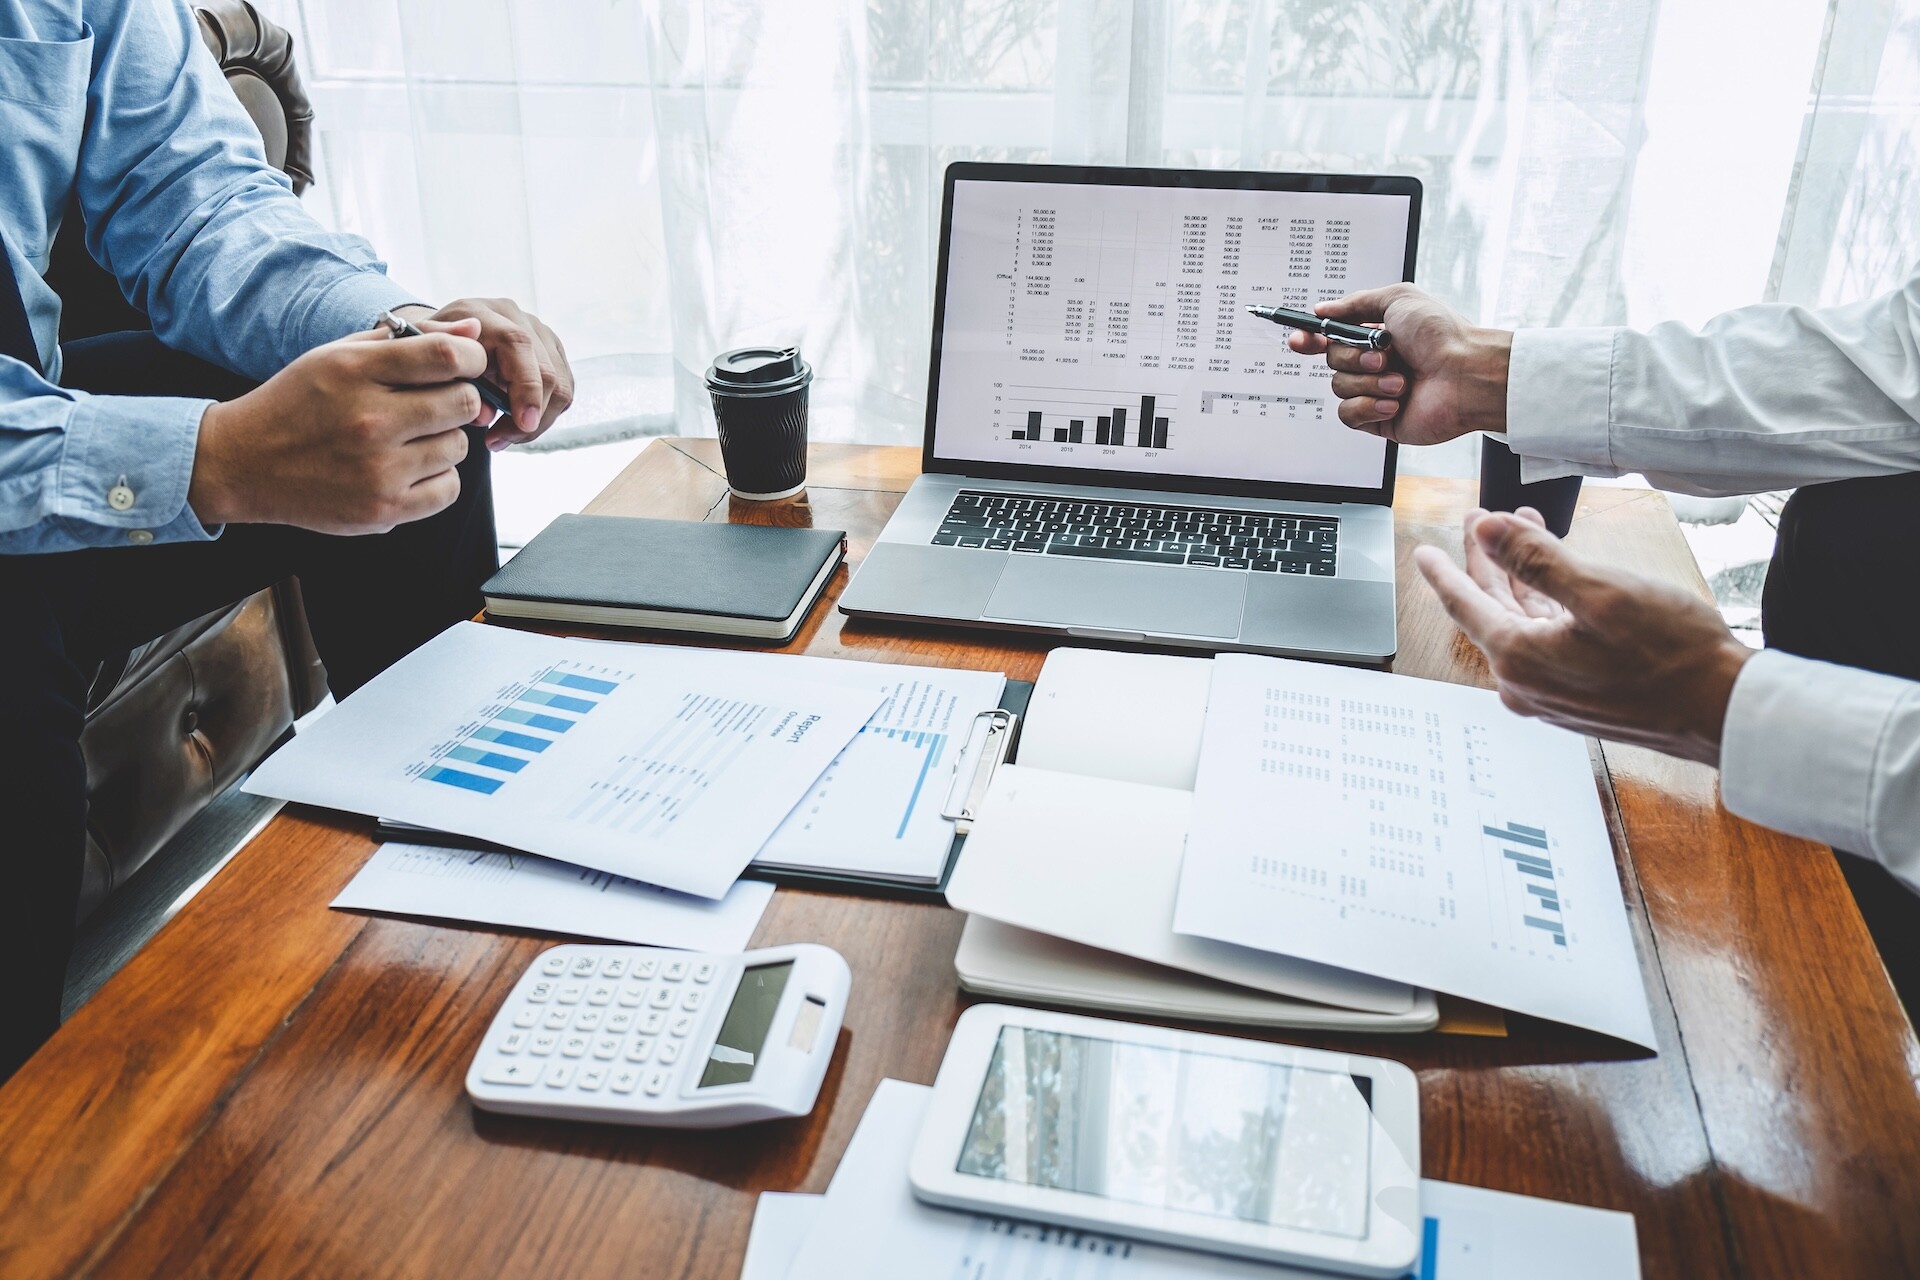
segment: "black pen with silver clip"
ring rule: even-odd
[[[1260,306],[1247,306],[1246,311],[1258,318],[1277,324],[1317,334],[1337,343],[1382,351],[1390,345],[1390,336],[1384,328],[1356,325],[1321,317],[1312,313],[1280,307]]]
[[[480,378],[460,379],[474,387],[486,406],[497,414],[506,415],[511,422],[511,408],[506,394],[492,383]],[[374,328],[384,327],[395,338],[424,336],[423,331],[392,311],[385,311],[375,320]]]

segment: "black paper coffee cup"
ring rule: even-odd
[[[707,372],[706,379],[715,414],[724,467],[732,493],[748,500],[772,500],[792,496],[804,488],[808,429],[808,389],[813,373],[795,348],[749,347],[722,353]]]

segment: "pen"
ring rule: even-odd
[[[463,379],[477,390],[485,404],[498,414],[507,415],[511,421],[510,405],[505,393],[484,379]],[[385,311],[376,320],[376,326],[387,328],[394,338],[416,337],[424,336],[421,330],[392,311]]]
[[[1280,307],[1248,306],[1246,310],[1258,318],[1281,325],[1321,335],[1332,342],[1383,351],[1392,340],[1384,328],[1355,325],[1321,317],[1309,312]]]

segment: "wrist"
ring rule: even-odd
[[[188,491],[188,504],[199,523],[209,528],[230,523],[244,522],[236,506],[234,488],[226,481],[223,444],[226,435],[225,426],[231,407],[221,402],[208,405],[201,419]]]
[[[1734,687],[1745,665],[1756,652],[1729,634],[1715,645],[1694,682],[1693,697],[1687,700],[1688,714],[1684,731],[1692,749],[1686,753],[1700,762],[1717,765],[1720,759],[1724,727]]]
[[[1513,334],[1507,330],[1477,328],[1468,331],[1447,367],[1458,370],[1461,421],[1468,430],[1504,434],[1507,426],[1507,398]]]

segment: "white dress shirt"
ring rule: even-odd
[[[1515,334],[1510,368],[1507,443],[1521,456],[1523,481],[1575,474],[1612,476],[1640,471],[1661,488],[1708,495],[1739,494],[1840,479],[1920,471],[1920,269],[1897,290],[1862,303],[1821,310],[1767,304],[1730,311],[1696,331],[1671,323],[1640,333],[1622,329],[1523,330]],[[1744,818],[1876,859],[1920,892],[1920,684],[1769,651],[1747,662],[1733,690],[1723,730],[1720,780],[1725,806]]]

